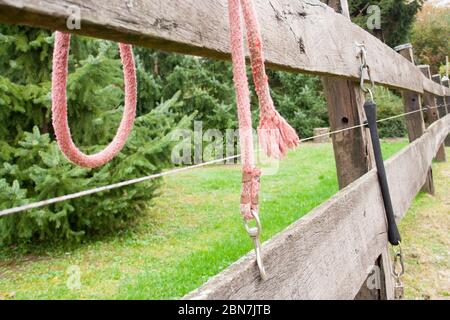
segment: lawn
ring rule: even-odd
[[[416,199],[407,215],[400,224],[400,230],[403,236],[403,244],[406,257],[406,273],[404,279],[406,285],[405,290],[406,297],[410,299],[450,299],[450,254],[449,250],[450,240],[450,162],[436,163],[433,167],[434,182],[436,191],[435,197],[427,194],[420,194]],[[447,148],[447,155],[450,155],[450,148]]]
[[[0,298],[29,299],[175,299],[181,297],[202,284],[210,277],[218,273],[252,249],[252,244],[244,230],[239,212],[240,170],[239,166],[215,166],[165,178],[160,197],[154,201],[152,208],[128,229],[105,238],[92,239],[82,244],[74,245],[57,244],[34,246],[19,246],[0,249]],[[305,144],[286,158],[282,163],[278,175],[262,177],[261,213],[264,230],[263,239],[268,239],[328,199],[338,191],[332,144]],[[386,159],[408,144],[405,139],[382,143]],[[72,267],[79,268],[81,276],[79,289],[70,289],[73,278]]]

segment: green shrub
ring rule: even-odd
[[[377,105],[378,115],[378,119],[385,119],[390,117],[399,115],[404,113],[404,108],[402,98],[392,92],[388,89],[381,87],[377,87],[374,94]],[[407,134],[406,129],[405,121],[405,117],[400,117],[386,121],[380,122],[378,125],[380,137],[384,138],[403,137]]]
[[[17,146],[13,146],[0,141],[0,210],[12,207],[110,184],[159,172],[169,164],[171,144],[169,132],[174,128],[186,128],[193,119],[186,117],[179,123],[175,123],[173,111],[182,106],[177,101],[179,94],[172,99],[165,102],[148,114],[138,118],[133,132],[123,152],[110,163],[99,169],[83,169],[70,164],[64,157],[55,142],[51,140],[49,134],[41,134],[36,126],[31,133],[25,132]],[[124,226],[131,219],[141,214],[149,204],[160,182],[155,180],[60,203],[6,217],[0,218],[0,245],[39,240],[80,240],[84,235],[103,234]],[[96,146],[85,151],[94,152],[104,147]]]
[[[273,96],[275,104],[280,112],[296,130],[302,138],[308,137],[313,135],[313,129],[319,127],[324,127],[328,126],[328,114],[326,101],[322,93],[322,87],[320,78],[306,75],[282,72],[277,72],[273,74],[272,84]]]
[[[185,116],[184,107],[179,93],[175,91],[170,96],[160,97],[160,88],[144,63],[148,50],[137,50],[136,60],[139,83],[139,116],[132,134],[123,152],[113,161],[100,169],[92,170],[81,169],[69,163],[63,156],[56,145],[51,124],[50,78],[54,37],[49,31],[22,26],[0,25],[0,138],[0,209],[4,209],[159,172],[169,165],[171,145],[168,133],[174,129],[188,127],[192,119]],[[123,99],[123,75],[117,44],[107,41],[74,36],[71,41],[68,84],[69,121],[75,142],[87,153],[93,153],[102,149],[113,138],[121,118]],[[57,204],[7,217],[0,218],[0,244],[6,244],[39,240],[82,240],[83,236],[109,232],[123,226],[134,217],[139,216],[149,204],[160,182],[152,181]]]

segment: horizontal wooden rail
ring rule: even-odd
[[[269,278],[266,282],[261,282],[255,263],[254,252],[248,254],[202,287],[185,297],[187,299],[353,299],[360,289],[376,259],[385,251],[387,244],[385,213],[377,178],[376,171],[372,170],[319,207],[264,244],[263,249],[263,258]],[[450,114],[428,127],[424,135],[388,161],[386,167],[394,208],[399,220],[403,217],[415,197],[425,182],[429,168],[438,149],[450,131]]]
[[[80,8],[81,29],[72,31],[81,34],[175,52],[222,59],[229,59],[229,42],[227,0],[161,0],[155,1],[129,0],[0,0],[0,22],[31,25],[49,29],[66,30],[71,5]],[[359,64],[357,43],[364,43],[368,50],[368,62],[371,66],[374,79],[378,84],[421,93],[425,91],[438,95],[450,95],[450,89],[442,87],[423,76],[415,66],[377,39],[318,0],[257,0],[257,8],[261,24],[268,64],[271,68],[321,75],[331,75],[355,80],[359,78]]]

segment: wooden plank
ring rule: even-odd
[[[445,97],[446,109],[447,114],[450,113],[450,95],[446,95]],[[449,80],[448,79],[443,81],[442,82],[443,86],[449,88],[450,86]]]
[[[426,117],[425,119],[428,126],[430,125],[439,119],[439,111],[438,105],[436,101],[436,96],[433,94],[428,92],[424,92],[423,96],[424,104],[427,109],[426,113]],[[446,158],[445,143],[443,143],[436,154],[435,160],[441,162],[445,162]],[[420,65],[419,68],[424,76],[431,79],[430,65]]]
[[[365,128],[358,128],[353,130],[342,132],[332,135],[332,139],[339,187],[341,190],[365,174],[375,166],[372,146],[369,131]],[[341,79],[333,77],[323,77],[322,81],[328,106],[329,123],[332,131],[337,131],[362,124],[366,120],[363,108],[365,100],[364,94],[360,87],[360,83],[345,79]],[[347,0],[322,0],[330,7],[350,20]],[[381,297],[378,289],[370,289],[364,284],[356,296],[356,300],[377,300]]]
[[[447,114],[449,114],[450,112],[450,95],[448,95],[445,97],[446,109]],[[446,138],[445,143],[445,145],[446,147],[450,147],[450,135]],[[445,87],[449,88],[449,86],[450,84],[448,79],[442,82]]]
[[[0,22],[31,25],[50,29],[67,30],[67,21],[70,5],[80,8],[81,28],[71,32],[163,50],[222,59],[230,59],[227,0],[160,0],[156,1],[92,0],[0,0]],[[365,43],[368,51],[368,62],[372,69],[374,80],[379,84],[422,93],[425,86],[434,93],[437,85],[421,76],[419,71],[410,63],[398,56],[395,51],[318,0],[297,1],[285,0],[261,0],[256,3],[263,36],[268,66],[273,68],[322,75],[332,75],[355,80],[359,79],[359,65],[356,43]]]
[[[436,96],[436,100],[438,108],[438,111],[439,117],[442,117],[446,115],[447,114],[446,110],[445,101],[445,96]],[[442,77],[438,74],[432,76],[432,80],[440,86],[442,86],[441,78]]]
[[[421,184],[425,179],[426,175],[425,170],[431,166],[433,158],[441,147],[442,143],[450,130],[450,114],[429,126],[422,137],[414,142],[407,148],[387,161],[386,166],[387,173],[391,187],[391,195],[393,199],[394,210],[398,219],[401,219],[407,211],[418,190],[420,190]],[[417,179],[416,170],[421,179]],[[407,178],[409,174],[412,178]]]
[[[406,116],[406,122],[408,133],[410,143],[411,142],[422,136],[425,130],[424,120],[422,112],[419,112]],[[403,90],[402,93],[404,105],[404,109],[405,113],[408,113],[418,111],[422,109],[422,104],[420,95],[414,92]],[[414,56],[413,49],[411,44],[406,44],[396,47],[397,52],[410,62],[414,64]]]
[[[406,124],[408,133],[409,141],[412,142],[421,137],[425,130],[425,126],[423,114],[422,112],[416,112],[422,109],[422,105],[421,96],[417,93],[409,91],[402,91],[402,96],[404,105],[404,109],[405,113],[415,112],[406,116]],[[414,55],[413,48],[411,44],[405,44],[395,48],[396,51],[406,59],[412,63],[414,63]],[[430,168],[427,178],[422,190],[427,193],[434,195],[434,191],[435,192],[433,179],[432,168]]]
[[[186,296],[186,299],[353,299],[365,280],[372,264],[386,249],[387,241],[385,215],[375,169],[370,172],[276,236],[263,244],[263,258],[269,277],[265,282],[260,280],[255,263],[255,254],[251,252],[200,288]],[[425,180],[434,156],[450,130],[450,114],[430,126],[423,136],[386,162],[386,168],[392,195],[393,204],[398,221],[404,216]]]
[[[432,80],[431,70],[429,65],[419,65],[418,67],[424,76],[423,80],[423,84],[424,90],[425,91],[434,95],[439,96],[445,95],[448,94],[447,89],[438,84]]]
[[[441,86],[430,79],[424,77],[423,80],[423,90],[426,92],[428,92],[433,94],[437,96],[440,96],[449,95],[449,89],[442,86]]]

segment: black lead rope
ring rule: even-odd
[[[388,241],[394,246],[400,245],[401,237],[397,225],[394,212],[388,183],[381,148],[377,125],[377,107],[375,102],[371,101],[367,101],[364,105],[365,112],[367,117],[368,125],[371,135],[371,139],[373,147],[379,182],[386,213],[388,225]]]

